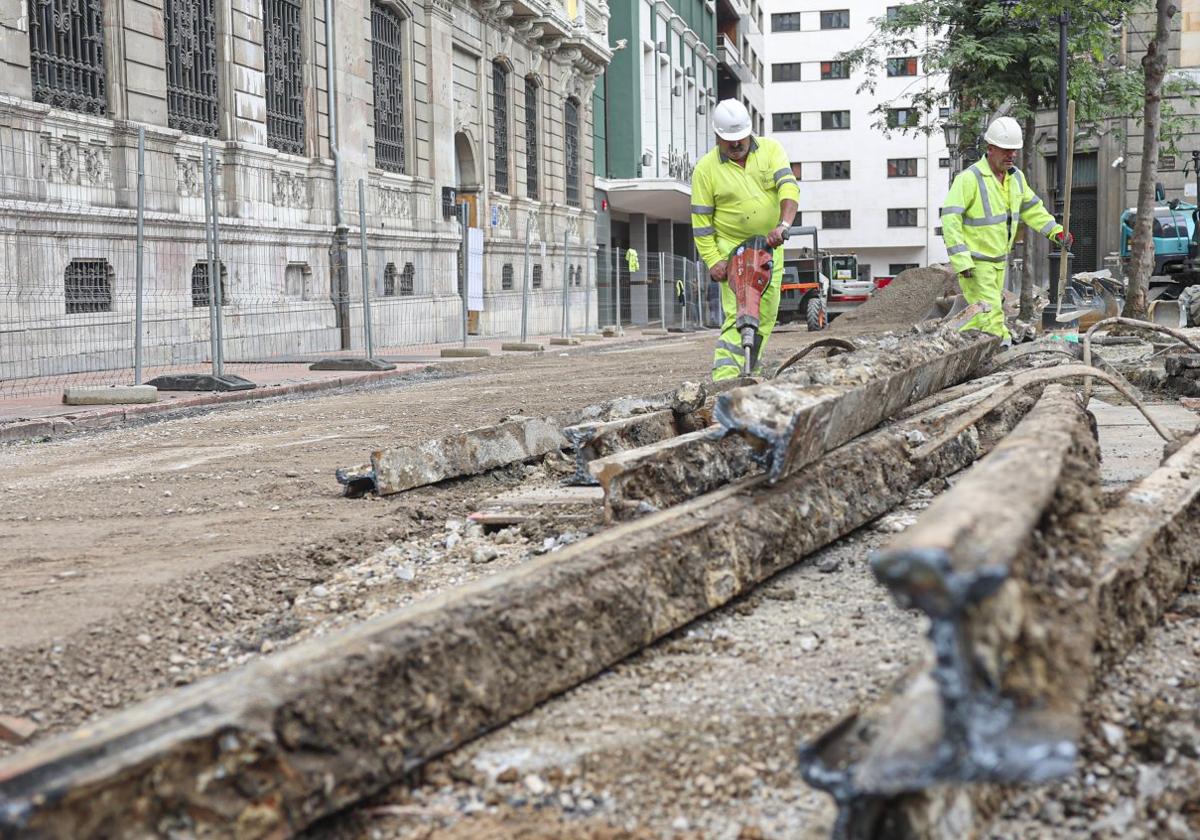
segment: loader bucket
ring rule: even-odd
[[[1149,317],[1152,322],[1159,325],[1174,328],[1181,328],[1187,326],[1187,310],[1179,301],[1158,299],[1150,303],[1148,310]]]

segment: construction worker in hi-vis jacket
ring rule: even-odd
[[[757,370],[778,313],[784,258],[782,245],[785,233],[792,225],[798,207],[799,189],[787,154],[776,140],[752,136],[750,116],[741,101],[730,99],[721,101],[712,112],[717,145],[698,162],[693,172],[691,190],[693,235],[699,255],[703,259],[713,280],[720,283],[724,320],[714,356],[712,372],[713,382],[740,376],[742,357],[741,339],[736,328],[736,296],[725,281],[729,254],[746,239],[758,235],[765,236],[773,251],[773,276],[761,299],[758,341],[752,356],[752,368]]]
[[[1074,237],[1056,222],[1041,200],[1031,189],[1023,173],[1014,166],[1014,160],[1023,143],[1021,127],[1013,118],[1005,116],[992,121],[983,137],[988,147],[984,157],[960,173],[953,182],[940,211],[943,237],[951,264],[958,275],[959,285],[968,303],[987,302],[991,311],[974,316],[962,329],[974,329],[1000,336],[1006,345],[1012,343],[1002,309],[1002,293],[1008,256],[1021,223],[1068,249]]]

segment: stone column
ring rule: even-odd
[[[427,63],[431,142],[429,175],[434,185],[434,203],[440,207],[442,187],[456,187],[453,87],[453,40],[454,10],[449,0],[435,0],[427,5],[426,19]]]

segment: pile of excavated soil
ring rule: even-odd
[[[898,326],[914,324],[923,320],[939,297],[956,295],[960,293],[955,274],[944,266],[930,266],[905,270],[895,278],[891,284],[879,290],[866,302],[857,308],[840,316],[834,325],[844,326],[852,324],[857,327],[872,326]]]

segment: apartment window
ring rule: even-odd
[[[821,112],[821,128],[825,130],[841,130],[850,128],[850,111],[845,110],[841,111],[825,111]]]
[[[847,29],[850,25],[850,13],[848,9],[846,10],[838,10],[824,11],[820,12],[820,27],[822,30],[833,29]]]
[[[507,67],[499,61],[495,61],[492,66],[493,118],[494,188],[498,193],[510,193],[509,154],[509,115],[508,102],[509,72]]]
[[[772,65],[772,82],[780,82],[801,81],[801,63],[795,62],[793,63],[776,63]]]
[[[771,14],[773,32],[792,32],[801,30],[801,14],[798,12],[791,13]]]
[[[798,181],[802,179],[802,164],[799,162],[792,162],[790,166],[793,175]]]
[[[888,128],[896,128],[915,127],[920,125],[920,116],[918,112],[910,108],[894,108],[888,109],[886,121]]]
[[[889,264],[889,275],[896,276],[909,269],[919,268],[919,263],[900,263],[898,264]]]
[[[385,170],[400,173],[406,173],[405,101],[404,92],[403,28],[401,16],[390,7],[374,1],[371,6],[372,72],[375,123],[374,128],[376,165]]]
[[[916,76],[918,64],[916,57],[897,57],[895,58],[888,58],[886,71],[888,77]]]
[[[266,67],[265,82],[268,146],[283,152],[298,155],[303,154],[305,137],[302,39],[301,0],[265,0],[264,5],[264,43]]]
[[[951,159],[948,157],[939,158],[939,163],[938,161],[939,168],[944,168],[948,169],[951,165]]]
[[[918,177],[918,165],[917,158],[904,158],[902,159],[889,159],[887,162],[887,173],[889,178],[908,177]]]
[[[801,112],[786,112],[773,114],[773,128],[775,132],[788,131],[797,131],[801,130]]]
[[[821,163],[822,180],[844,180],[850,178],[850,169],[851,163],[848,161],[825,161]]]
[[[915,208],[893,208],[887,210],[889,227],[916,227],[918,224],[918,210]]]
[[[178,0],[166,4],[165,13],[166,84],[169,127],[194,134],[216,138],[218,131],[218,95],[215,47],[215,29],[216,9],[214,0]]]
[[[821,211],[821,227],[827,229],[843,229],[850,228],[851,224],[851,210]]]
[[[34,100],[52,106],[85,113],[105,115],[106,107],[103,21],[101,0],[82,0],[82,2],[30,2],[28,23],[30,44],[31,74]]]
[[[823,80],[830,80],[847,79],[849,75],[847,62],[843,61],[832,61],[822,61],[820,65],[820,78]]]
[[[951,114],[951,108],[948,106],[940,106],[939,109],[939,118],[944,119],[948,119]]]
[[[896,21],[899,18],[900,6],[890,6],[886,8],[886,20],[890,22]]]

